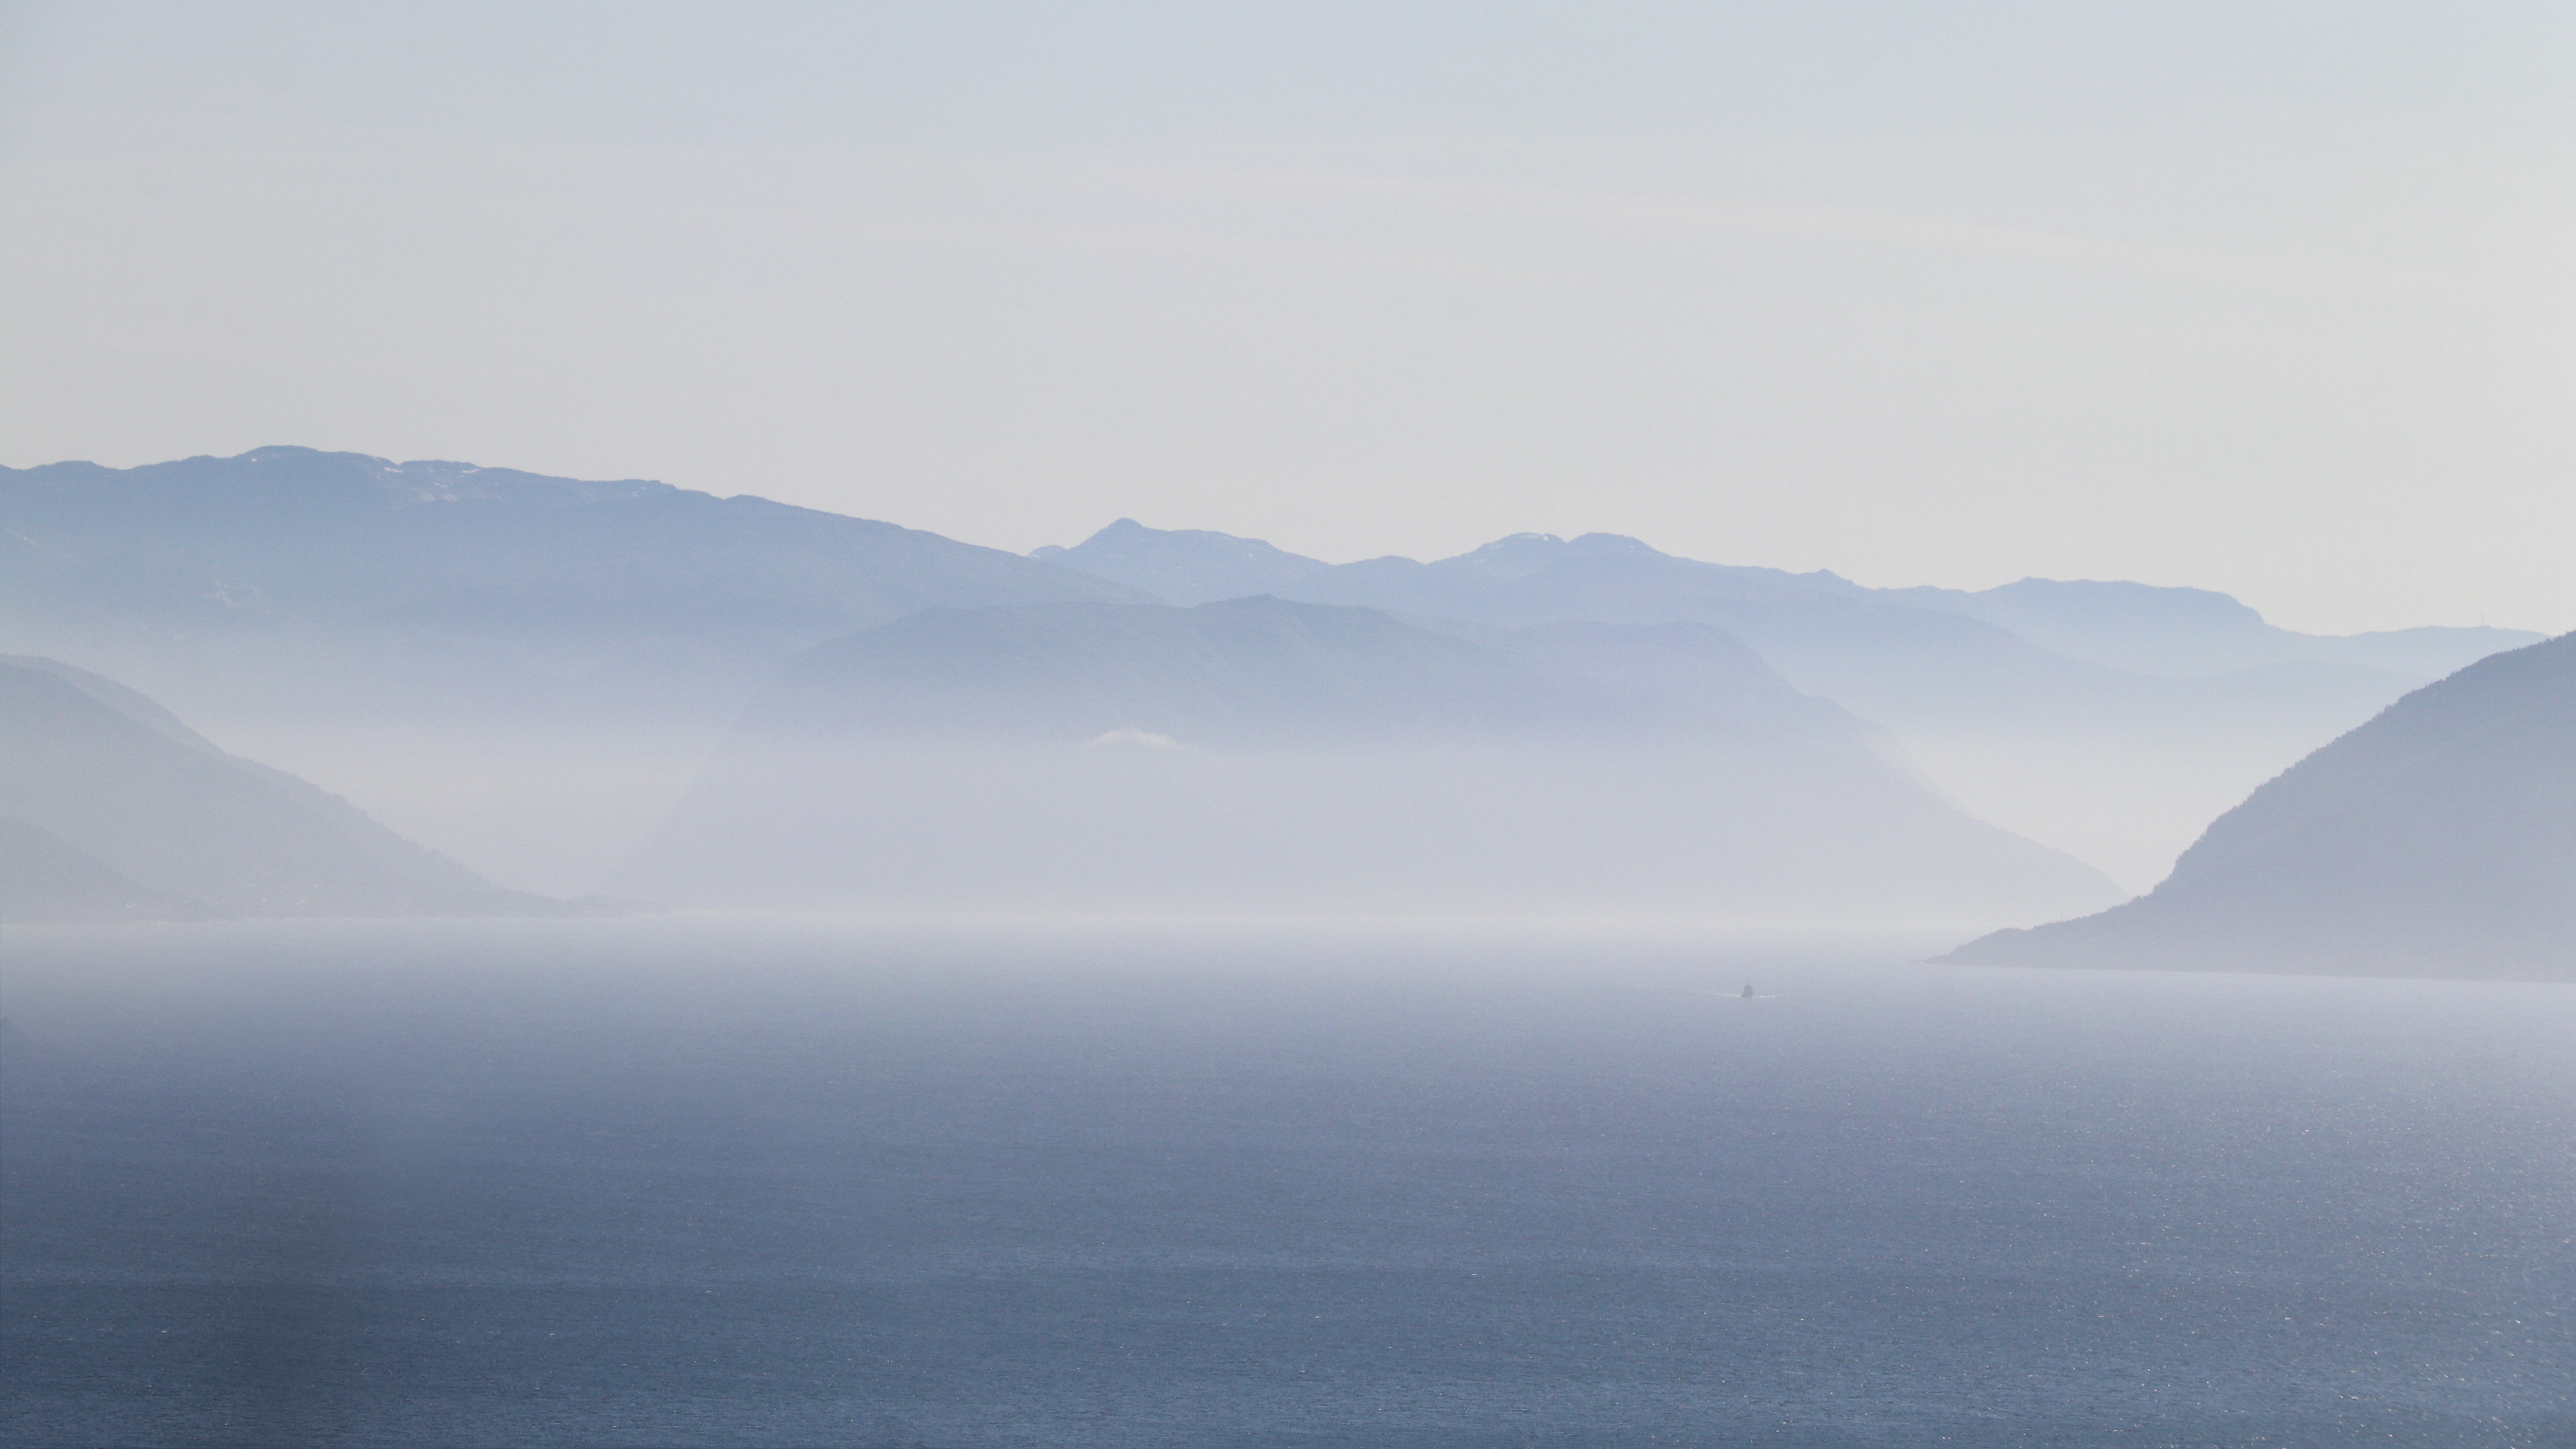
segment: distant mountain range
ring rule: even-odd
[[[1187,605],[1248,596],[1378,610],[1402,625],[1538,669],[1542,626],[1691,627],[1775,671],[1790,692],[1829,700],[1894,737],[1883,756],[1970,815],[2071,853],[2137,889],[2159,878],[2207,821],[2269,776],[2441,671],[2532,637],[2499,630],[2421,630],[2329,640],[2275,629],[2224,595],[2132,585],[2032,581],[1983,592],[1864,588],[1829,573],[1798,574],[1677,559],[1630,538],[1515,535],[1453,559],[1328,565],[1245,539],[1116,524],[1077,547],[1025,558],[883,523],[639,481],[585,482],[461,464],[270,448],[119,471],[75,462],[0,472],[0,649],[67,660],[141,688],[238,750],[345,793],[399,833],[436,842],[501,878],[567,895],[593,889],[686,791],[739,714],[799,652],[937,609],[1082,610],[1090,605]],[[1561,649],[1557,668],[1629,668],[1667,690],[1677,655],[1632,641]]]
[[[1801,573],[1682,560],[1618,535],[1516,535],[1437,563],[1385,558],[1334,566],[1219,533],[1159,531],[1122,519],[1075,548],[1039,550],[1043,558],[1186,602],[1264,592],[1290,599],[1380,607],[1440,628],[1466,624],[1510,629],[1558,619],[1640,624],[1693,619],[1743,638],[1798,689],[1833,700],[1890,730],[1971,813],[2074,852],[2139,888],[2157,879],[2210,818],[2262,780],[2436,674],[2540,636],[2496,629],[2427,629],[2329,639],[2277,629],[2223,594],[2135,585],[2032,581],[1975,594],[1935,589],[1869,590],[1830,573]]]
[[[191,920],[221,916],[566,914],[588,909],[501,889],[445,857],[391,833],[345,801],[291,775],[225,754],[159,705],[113,681],[45,658],[0,657],[0,921]]]
[[[2055,900],[2116,900],[2112,884],[2077,861],[1968,818],[1920,783],[1889,738],[1830,703],[1799,694],[1739,641],[1706,625],[1547,624],[1475,641],[1421,628],[1372,609],[1301,604],[1263,597],[1195,606],[1074,605],[927,611],[806,651],[763,694],[617,888],[685,904],[903,909],[1353,911],[2024,918]]]
[[[1337,566],[1282,551],[1265,542],[1208,531],[1152,529],[1121,518],[1076,547],[1040,547],[1030,557],[1072,567],[1185,605],[1263,593],[1318,602],[1356,603],[1416,614],[1502,624],[1609,615],[1692,616],[1804,598],[1890,604],[1978,620],[2069,658],[2139,673],[2197,676],[2294,661],[2332,662],[2438,677],[2493,652],[2538,641],[2540,634],[2505,629],[2432,627],[2348,636],[2309,636],[2270,625],[2256,611],[2221,593],[2132,583],[2029,579],[1976,593],[1927,587],[1872,590],[1825,571],[1805,573],[1697,562],[1661,553],[1636,539],[1596,532],[1569,540],[1543,534],[1514,535],[1435,563],[1390,556]]]
[[[2323,747],[2219,817],[2152,894],[2095,916],[1980,938],[1946,958],[1969,963],[2530,978],[2576,982],[2576,634],[2484,659],[2406,697],[2363,726]]]

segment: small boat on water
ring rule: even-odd
[[[1751,984],[1747,982],[1740,993],[1739,999],[1755,999],[1757,994]]]

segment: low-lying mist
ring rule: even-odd
[[[612,893],[684,907],[974,911],[1648,916],[2025,922],[2096,910],[2121,896],[2083,864],[1966,818],[1862,755],[1735,746],[1469,739],[1326,749],[1203,747],[1133,727],[1085,742],[739,739],[720,754],[635,860],[609,881]]]

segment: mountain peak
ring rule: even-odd
[[[1272,591],[1331,568],[1320,561],[1289,553],[1263,541],[1206,530],[1159,530],[1122,516],[1073,548],[1054,547],[1033,551],[1031,556],[1151,592],[1175,604],[1190,605]]]
[[[1661,552],[1632,537],[1598,532],[1583,534],[1571,540],[1549,533],[1523,532],[1496,539],[1464,554],[1441,560],[1435,567],[1474,573],[1502,583],[1534,574],[1566,558],[1616,556],[1663,558]]]

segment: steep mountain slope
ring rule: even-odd
[[[1984,963],[2527,977],[2576,981],[2576,634],[2489,658],[2407,696],[2368,723],[2314,753],[2219,818],[2150,895],[2096,916],[1982,938],[1953,953],[1952,960]]]
[[[756,704],[663,828],[619,878],[621,889],[696,904],[1075,910],[1507,912],[2024,917],[2046,900],[2116,896],[2106,880],[2074,861],[1967,818],[1909,777],[1886,737],[1830,704],[1798,694],[1738,642],[1707,626],[1556,626],[1477,641],[1420,629],[1378,611],[1255,598],[1190,608],[1084,605],[926,612],[807,651]]]
[[[389,832],[344,802],[293,776],[223,754],[162,709],[118,684],[49,660],[0,660],[0,816],[11,822],[5,843],[13,873],[6,905],[12,919],[182,919],[216,914],[263,915],[553,914],[570,909],[559,903],[500,889],[459,865]]]

